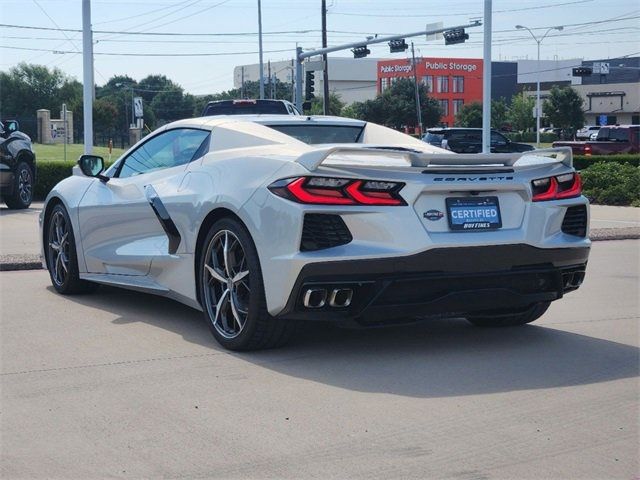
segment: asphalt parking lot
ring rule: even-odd
[[[475,329],[462,320],[441,320],[402,328],[356,331],[311,324],[286,349],[248,354],[225,353],[215,344],[198,312],[168,300],[104,287],[95,294],[66,298],[53,293],[46,271],[0,272],[1,314],[2,478],[482,478],[632,479],[640,473],[638,461],[638,320],[639,240],[595,242],[584,287],[553,305],[547,314],[532,326],[502,330]]]

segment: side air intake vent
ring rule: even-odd
[[[564,233],[580,237],[585,237],[587,228],[587,210],[585,205],[578,206],[569,207],[565,214],[561,229]]]
[[[300,249],[302,251],[312,251],[324,249],[346,244],[352,241],[353,238],[342,218],[338,215],[328,214],[305,214]]]

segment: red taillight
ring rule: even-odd
[[[399,198],[393,196],[393,194],[387,191],[381,191],[363,190],[362,188],[364,181],[359,180],[352,183],[346,188],[346,192],[358,203],[368,205],[402,205],[404,202]]]
[[[298,177],[300,178],[278,180],[268,187],[270,191],[277,195],[299,203],[329,205],[359,205],[382,206],[397,206],[406,204],[398,192],[405,184],[394,182],[358,180],[337,178],[317,177]]]
[[[581,195],[582,190],[581,187],[581,178],[578,172],[571,174],[563,175],[556,177],[558,180],[558,193],[556,198],[560,199],[569,198],[575,197]]]
[[[285,188],[296,199],[302,203],[337,205],[350,205],[355,203],[354,199],[345,196],[341,189],[333,188],[309,188],[304,186],[309,180],[305,177],[301,177],[288,184]]]
[[[581,195],[581,179],[579,173],[575,172],[536,180],[532,181],[533,201],[543,201],[563,199],[576,197]]]

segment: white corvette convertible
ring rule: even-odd
[[[301,320],[324,320],[376,325],[439,316],[464,317],[477,326],[505,326],[526,324],[541,316],[552,301],[577,288],[583,280],[589,252],[587,200],[582,196],[580,178],[573,168],[570,149],[541,150],[517,154],[455,155],[379,125],[338,117],[277,116],[225,116],[183,120],[162,127],[132,147],[105,172],[102,157],[82,156],[72,176],[59,183],[48,196],[40,218],[43,260],[56,290],[64,295],[88,291],[100,283],[167,296],[203,311],[215,339],[226,348],[237,350],[268,348],[283,344]]]

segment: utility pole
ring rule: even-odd
[[[292,93],[291,100],[295,105],[295,76],[294,61],[292,58],[291,63],[291,75]]]
[[[268,73],[269,93],[269,98],[273,98],[272,78],[271,77],[271,69],[270,60],[268,60]]]
[[[418,125],[420,138],[422,138],[423,129],[423,125],[422,121],[420,99],[419,90],[419,86],[417,74],[416,62],[414,46],[414,42],[411,42],[412,62],[412,67],[414,79],[415,91],[415,99]]]
[[[259,40],[259,67],[260,71],[259,80],[259,91],[260,99],[264,99],[264,80],[263,57],[262,30],[261,5],[261,0],[258,0],[258,18]]]
[[[241,98],[244,99],[245,97],[245,81],[244,70],[244,66],[241,66]]]
[[[82,0],[82,7],[83,37],[83,112],[84,134],[84,154],[91,154],[93,149],[93,120],[92,116],[94,83],[93,74],[93,47],[91,25],[91,17],[90,0]]]
[[[323,61],[323,115],[329,115],[329,95],[328,72],[328,57],[326,53],[322,55]],[[322,12],[321,19],[322,17],[322,47],[325,48],[327,47],[327,33],[326,16],[327,12],[326,5],[326,0],[322,0],[321,4]]]
[[[486,154],[490,153],[491,125],[491,65],[492,19],[492,0],[484,0],[484,34],[483,57],[483,97],[482,120],[482,153]]]

